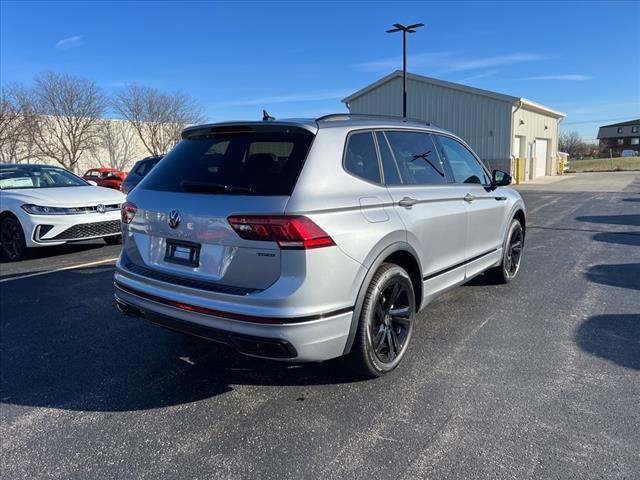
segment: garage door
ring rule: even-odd
[[[547,155],[548,149],[548,140],[542,139],[536,139],[535,144],[535,176],[545,176],[546,174]]]

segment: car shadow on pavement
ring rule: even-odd
[[[583,350],[591,354],[611,361],[626,368],[640,370],[640,314],[605,314],[591,317],[584,321],[578,328],[575,335],[575,341]]]
[[[625,214],[621,215],[603,215],[583,216],[579,216],[575,218],[578,221],[593,223],[603,223],[615,225],[619,225],[640,226],[640,215],[636,214]]]
[[[640,232],[602,232],[596,234],[592,237],[595,241],[618,244],[623,245],[640,246]]]
[[[599,284],[637,290],[640,290],[640,263],[631,263],[627,264],[605,264],[595,265],[589,268],[585,275],[591,281]]]
[[[104,242],[100,241],[100,243],[72,243],[55,246],[49,246],[29,249],[26,257],[23,261],[35,260],[39,259],[55,257],[65,255],[70,255],[75,253],[88,251],[102,248],[107,246]],[[7,260],[2,256],[0,256],[0,264],[7,264],[14,263]]]
[[[624,202],[640,202],[640,198],[625,198],[621,200]]]
[[[125,317],[116,310],[112,295],[113,268],[104,266],[59,272],[39,277],[13,281],[3,285],[0,348],[1,402],[10,404],[87,411],[126,411],[150,409],[188,403],[220,395],[233,390],[233,385],[297,386],[345,383],[359,380],[335,361],[318,364],[294,365],[241,356],[225,346],[185,336],[152,325],[141,319]],[[35,283],[45,279],[47,284]]]

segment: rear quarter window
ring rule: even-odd
[[[368,131],[364,132],[358,132],[350,134],[347,140],[344,163],[344,166],[347,171],[358,177],[376,183],[381,183],[379,164],[372,132]]]

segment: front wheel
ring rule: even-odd
[[[378,377],[396,368],[405,354],[412,336],[415,310],[415,297],[412,282],[406,271],[397,265],[384,263],[375,274],[367,290],[352,351],[349,357],[351,367],[359,373],[370,378]]]
[[[519,271],[524,243],[524,234],[520,220],[513,219],[507,234],[503,249],[502,261],[500,265],[487,271],[488,277],[496,283],[508,283],[515,279]]]
[[[117,245],[121,244],[122,240],[122,236],[120,235],[117,235],[113,236],[103,237],[104,242],[108,245]]]
[[[0,224],[0,238],[2,255],[10,261],[18,261],[25,258],[27,250],[24,233],[20,223],[17,219],[9,216],[4,218]]]

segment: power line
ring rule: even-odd
[[[629,119],[628,115],[627,117],[622,117],[605,119],[589,120],[561,123],[561,127],[563,125],[572,125],[583,124],[596,123],[614,121]]]

